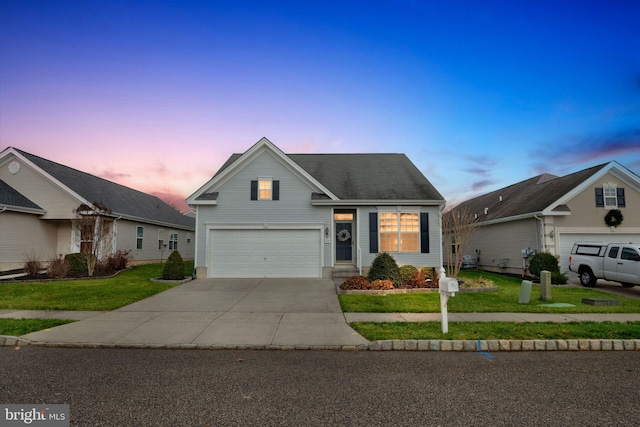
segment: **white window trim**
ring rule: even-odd
[[[603,183],[602,187],[603,189],[603,194],[604,208],[607,209],[618,208],[617,197],[617,183]],[[607,190],[613,191],[613,196],[606,194]],[[608,204],[607,201],[613,199],[613,204]]]
[[[143,250],[144,246],[144,226],[136,226],[136,250]],[[141,236],[138,236],[138,230],[141,229],[142,231]],[[138,241],[141,241],[140,248],[138,248]]]
[[[412,254],[421,253],[421,249],[420,216],[420,211],[410,210],[403,210],[399,208],[395,210],[378,210],[378,239],[380,247],[380,251],[385,251],[382,247],[383,246],[381,220],[382,222],[382,214],[389,213],[393,213],[397,215],[397,235],[398,245],[395,251],[386,251],[392,253],[399,253]],[[401,222],[401,214],[417,214],[418,218],[417,243],[417,250],[413,251],[403,251],[402,248],[401,237],[402,233]]]
[[[257,200],[260,201],[273,200],[273,178],[271,177],[258,177],[257,180],[258,180],[257,187],[258,185],[257,192]],[[269,198],[265,198],[261,197],[261,189],[260,184],[262,181],[267,182],[268,180],[269,184]]]

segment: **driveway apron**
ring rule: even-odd
[[[44,343],[140,345],[168,345],[191,344],[221,346],[345,346],[365,344],[369,342],[348,326],[341,310],[333,281],[325,279],[256,278],[252,279],[201,279],[192,281],[151,297],[113,311],[97,315],[85,320],[25,335],[23,338]]]

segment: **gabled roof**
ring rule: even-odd
[[[320,186],[329,191],[314,191],[311,196],[313,200],[356,201],[419,201],[444,202],[444,198],[408,158],[405,154],[283,154],[290,162],[308,174]],[[246,153],[232,155],[215,174],[211,182],[222,176],[240,160]]]
[[[562,177],[549,174],[542,174],[466,201],[458,205],[455,209],[466,209],[472,214],[476,214],[482,222],[486,222],[527,215],[544,214],[567,214],[569,210],[565,203],[578,191],[582,189],[600,176],[613,169],[621,172],[640,184],[637,176],[615,162],[611,162],[588,168]]]
[[[195,229],[195,219],[183,215],[173,207],[167,204],[157,197],[130,188],[63,165],[54,162],[9,146],[9,148],[45,173],[51,179],[60,184],[63,189],[67,188],[81,197],[84,203],[91,203],[98,202],[111,210],[114,216],[121,216],[129,219],[150,222],[162,225],[172,225],[180,228]]]
[[[11,210],[28,211],[39,213],[43,213],[45,212],[42,208],[19,192],[4,181],[0,179],[0,207]]]

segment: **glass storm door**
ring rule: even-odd
[[[336,234],[336,261],[352,261],[353,255],[353,241],[352,222],[335,222]]]

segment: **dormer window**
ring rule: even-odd
[[[259,178],[256,180],[251,180],[251,200],[279,200],[279,181],[271,178]]]

